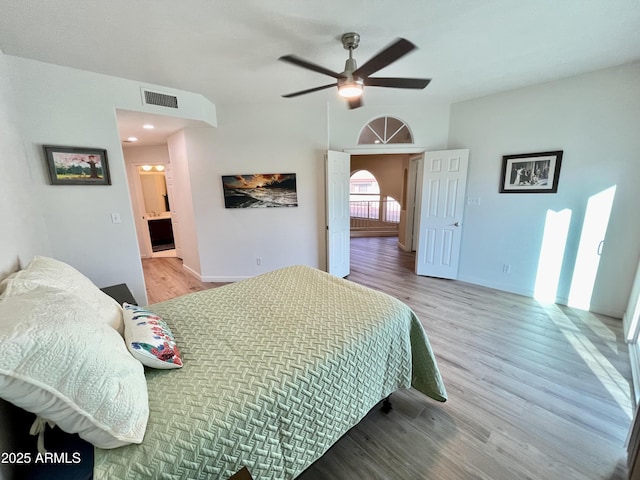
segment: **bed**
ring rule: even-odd
[[[308,467],[375,406],[398,389],[413,387],[436,401],[446,401],[446,391],[425,332],[411,309],[395,298],[306,266],[292,266],[219,288],[194,293],[147,307],[150,312],[166,321],[180,350],[181,368],[166,369],[145,368],[148,414],[141,441],[111,448],[94,448],[94,479],[183,478],[228,479],[244,468],[255,478],[293,479]]]

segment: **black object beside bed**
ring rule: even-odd
[[[2,425],[3,433],[11,443],[11,447],[1,450],[3,471],[0,477],[4,480],[89,480],[93,479],[94,456],[94,446],[82,439],[76,434],[71,434],[64,432],[57,427],[52,428],[47,425],[44,435],[44,442],[47,453],[39,454],[37,447],[37,437],[28,433],[37,416],[0,399],[0,409],[6,425]]]

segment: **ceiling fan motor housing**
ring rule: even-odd
[[[354,32],[350,32],[342,35],[341,39],[343,44],[343,47],[348,50],[353,50],[357,48],[359,44],[360,39],[360,35]]]
[[[346,60],[344,72],[341,73],[347,77],[351,77],[353,72],[357,69],[357,65],[355,59],[351,58],[350,58]]]

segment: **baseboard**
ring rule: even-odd
[[[363,231],[351,230],[350,235],[351,238],[370,237],[397,237],[399,232],[387,231]]]
[[[202,275],[198,273],[194,270],[183,264],[183,269],[189,274],[197,279],[202,282],[223,283],[235,282],[243,280],[252,277],[250,276],[210,276]]]
[[[515,294],[525,296],[531,298],[535,298],[534,291],[532,290],[513,288],[510,285],[499,282],[486,281],[472,277],[459,276],[458,280],[469,283]],[[597,304],[591,304],[588,311],[595,313],[612,317],[621,320],[625,312],[613,309],[608,306]],[[568,297],[556,297],[555,302],[557,304],[567,306],[568,304]]]
[[[201,276],[201,275],[194,270],[184,264],[184,261],[183,263],[183,269],[189,274],[197,279],[202,281]]]
[[[202,276],[198,278],[200,278],[202,282],[226,283],[231,282],[236,282],[250,278],[252,276],[234,276],[230,277],[224,276]]]
[[[408,249],[407,248],[404,244],[402,244],[404,243],[398,242],[398,248],[399,248],[404,251],[407,252],[411,251]]]

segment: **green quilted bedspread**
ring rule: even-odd
[[[151,414],[143,443],[110,450],[95,449],[95,479],[226,479],[246,465],[255,479],[293,479],[317,459],[350,428],[356,424],[381,400],[399,388],[413,387],[438,401],[446,401],[446,392],[427,338],[421,325],[409,307],[390,296],[308,267],[293,266],[222,287],[191,294],[154,305],[149,308],[164,318],[171,327],[183,357],[184,367],[176,370],[148,370],[146,374]]]

